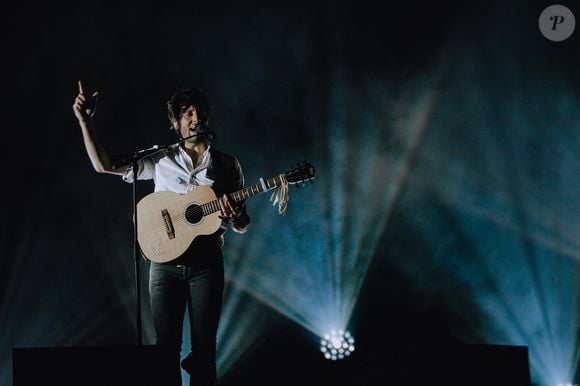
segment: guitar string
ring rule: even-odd
[[[188,206],[185,211],[181,213],[171,217],[172,222],[179,222],[192,215],[196,217],[200,215],[205,216],[203,206],[207,207],[211,210],[213,205],[216,205],[218,201],[214,200],[200,205]],[[264,191],[257,184],[252,186],[248,187],[241,191],[233,193],[233,194],[238,196],[234,198],[236,201],[240,200],[244,198],[249,198],[253,195],[258,193],[262,193]],[[247,193],[248,197],[244,197]],[[208,214],[216,212],[212,211]],[[271,183],[268,181],[268,185]],[[256,192],[253,190],[256,189]]]
[[[194,206],[192,205],[189,206],[181,213],[171,217],[171,221],[174,223],[178,223],[185,220],[185,218],[192,215],[197,218],[201,213],[202,217],[217,211],[212,207],[215,205],[219,205],[218,200],[214,200],[203,204]],[[261,189],[257,184],[250,187],[248,187],[240,191],[232,193],[236,201],[243,199],[247,199],[256,194],[269,190],[270,189]],[[210,209],[210,213],[204,214],[204,206],[206,209]],[[276,187],[276,181],[274,177],[272,181]],[[271,184],[269,179],[267,187]],[[283,174],[279,177],[285,177]],[[287,184],[285,187],[287,192]],[[254,188],[256,188],[256,192],[254,192]],[[249,196],[245,197],[246,193]]]
[[[186,210],[172,217],[172,220],[182,220],[186,217],[191,216],[197,217],[198,215],[203,214],[203,210],[201,206],[194,206],[196,207],[189,206]]]
[[[180,221],[184,219],[184,217],[191,216],[197,217],[200,213],[204,216],[211,213],[216,212],[214,211],[210,212],[210,213],[204,214],[203,206],[212,210],[214,205],[219,205],[217,200],[213,200],[201,205],[188,206],[185,211],[172,217],[172,221]],[[243,198],[244,194],[241,192],[235,200],[238,201],[240,198],[240,194]]]
[[[178,221],[182,220],[186,217],[191,216],[198,217],[201,213],[203,216],[203,206],[210,206],[209,204],[216,202],[218,202],[214,200],[205,204],[193,206],[188,206],[186,210],[174,216],[172,216],[172,221]]]

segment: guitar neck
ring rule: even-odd
[[[282,185],[284,175],[282,174],[266,180],[262,179],[258,183],[235,192],[228,195],[235,203],[241,202],[253,196],[276,188]],[[218,200],[213,200],[202,205],[203,215],[207,215],[221,210]]]

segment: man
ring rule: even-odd
[[[236,203],[228,198],[228,194],[243,188],[245,179],[237,157],[213,149],[211,145],[213,134],[209,127],[210,104],[206,94],[198,89],[182,89],[171,95],[167,102],[168,115],[171,127],[184,141],[138,161],[136,171],[129,166],[114,167],[108,154],[95,134],[94,116],[98,94],[85,95],[81,81],[78,82],[79,92],[73,104],[73,109],[82,131],[85,148],[95,170],[99,173],[108,173],[122,176],[125,181],[132,182],[135,176],[139,179],[153,179],[156,191],[169,191],[180,194],[186,194],[200,185],[209,185],[216,192],[224,224],[230,224],[234,231],[244,233],[250,225],[250,218],[243,203]],[[223,231],[212,235],[197,236],[186,251],[175,260],[164,263],[150,262],[149,281],[149,295],[156,336],[156,343],[174,350],[176,357],[174,379],[168,380],[167,385],[181,385],[179,362],[182,339],[183,316],[187,305],[190,321],[192,351],[180,365],[191,374],[190,385],[205,386],[217,384],[216,367],[216,340],[224,288]]]

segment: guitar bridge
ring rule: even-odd
[[[175,232],[171,217],[167,209],[163,209],[161,213],[163,218],[167,233],[169,239],[174,239],[175,237]]]

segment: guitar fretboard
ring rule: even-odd
[[[233,193],[229,194],[229,197],[237,203],[247,199],[253,196],[270,190],[278,187],[282,185],[282,179],[284,175],[279,175],[263,181],[265,183],[260,182],[248,187],[242,189]],[[203,214],[204,216],[221,210],[218,200],[214,200],[201,205]]]

